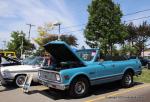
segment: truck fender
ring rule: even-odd
[[[89,82],[90,85],[90,79],[87,74],[83,73],[78,73],[74,75],[70,78],[69,82],[69,86],[73,80],[78,77],[83,77],[87,78],[87,79]]]
[[[134,68],[130,67],[126,67],[123,71],[123,74],[127,72],[127,71],[131,71],[133,74],[134,76],[135,72]]]

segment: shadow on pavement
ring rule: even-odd
[[[101,95],[111,92],[116,91],[123,88],[121,86],[118,82],[114,82],[112,83],[111,83],[99,85],[94,86],[90,88],[90,92],[88,96],[97,95]],[[32,94],[39,93],[54,100],[67,99],[65,100],[73,99],[68,95],[67,91],[52,90],[46,89],[44,90],[40,90],[42,91],[36,90],[31,91],[27,94],[31,95]],[[135,82],[134,86],[132,87],[137,86],[142,84],[144,83]]]
[[[14,85],[14,84],[10,82],[11,83],[8,83],[4,85],[0,85],[0,92],[9,91],[13,90],[18,88],[18,87]],[[32,83],[32,86],[38,86],[40,84],[38,83]]]
[[[0,92],[9,91],[16,89],[17,88],[11,85],[2,85],[4,86],[0,85]]]
[[[25,94],[31,95],[32,94],[39,93],[54,100],[65,99],[69,98],[68,97],[68,95],[66,91],[54,90],[50,89],[47,89],[43,90],[34,90],[30,91],[27,93]]]
[[[93,87],[92,87],[91,91],[91,95],[98,95],[107,93],[115,91],[122,89],[124,89],[120,84],[118,81],[117,82],[107,83],[108,84],[97,85]],[[144,83],[135,82],[133,86],[133,87],[139,85],[143,84]]]

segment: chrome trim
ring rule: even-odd
[[[40,69],[37,71],[45,71],[49,72],[58,73],[59,75],[59,72],[50,70]]]
[[[65,85],[60,83],[57,83],[49,81],[44,81],[46,80],[39,79],[39,83],[43,84],[44,86],[56,89],[63,90],[67,90],[65,89],[69,88],[69,85]]]
[[[39,77],[38,78],[38,79],[46,82],[50,82],[60,84],[62,83],[58,81],[54,81],[46,79]]]
[[[7,71],[10,73],[24,73],[27,72],[25,73],[32,72],[38,72],[38,70],[19,70],[17,71]]]
[[[45,71],[45,72],[54,73],[54,74],[59,74],[60,75],[60,81],[54,81],[54,80],[51,80],[52,82],[62,83],[62,78],[59,72],[56,71],[52,71],[52,70],[45,70],[45,69],[40,69],[38,70],[38,73],[41,71]],[[45,78],[44,79],[39,76],[39,78],[41,78],[41,79],[49,81],[48,79],[45,79]],[[41,75],[41,72],[40,75]],[[55,76],[55,77],[57,77]],[[39,74],[38,74],[39,75]]]
[[[54,73],[54,74],[59,74],[60,75],[60,81],[49,80],[49,79],[42,78],[40,76],[38,76],[39,77],[39,79],[41,79],[46,81],[55,82],[55,83],[62,83],[62,78],[59,72],[56,71],[52,71],[52,70],[45,70],[45,69],[40,69],[38,70],[38,74],[40,71],[45,71],[45,72]],[[41,73],[40,73],[41,76]],[[39,74],[38,75],[39,75]]]
[[[91,81],[96,80],[106,79],[115,77],[119,76],[122,77],[124,75],[122,74],[117,74],[115,75],[114,75],[103,77],[96,78],[90,79]]]

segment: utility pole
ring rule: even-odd
[[[58,40],[60,40],[60,29],[61,23],[57,22],[59,23],[54,24],[54,26],[58,26],[58,30],[59,34],[58,36]]]
[[[34,26],[36,26],[31,24],[25,24],[29,26],[29,32],[28,39],[30,42],[30,38],[31,28]]]
[[[3,44],[3,52],[5,50],[6,46],[6,41],[4,39]]]
[[[20,49],[21,53],[20,51],[21,55],[21,59],[23,59],[23,50],[24,46],[23,45],[24,41],[23,43],[24,37],[24,35],[22,34],[18,35],[21,37],[21,46],[20,47],[21,51]]]

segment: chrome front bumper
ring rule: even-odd
[[[40,83],[47,87],[56,89],[61,90],[65,90],[69,88],[69,86],[68,85],[60,84],[62,83],[57,83],[49,81],[44,81],[46,80],[39,79],[39,83]]]

